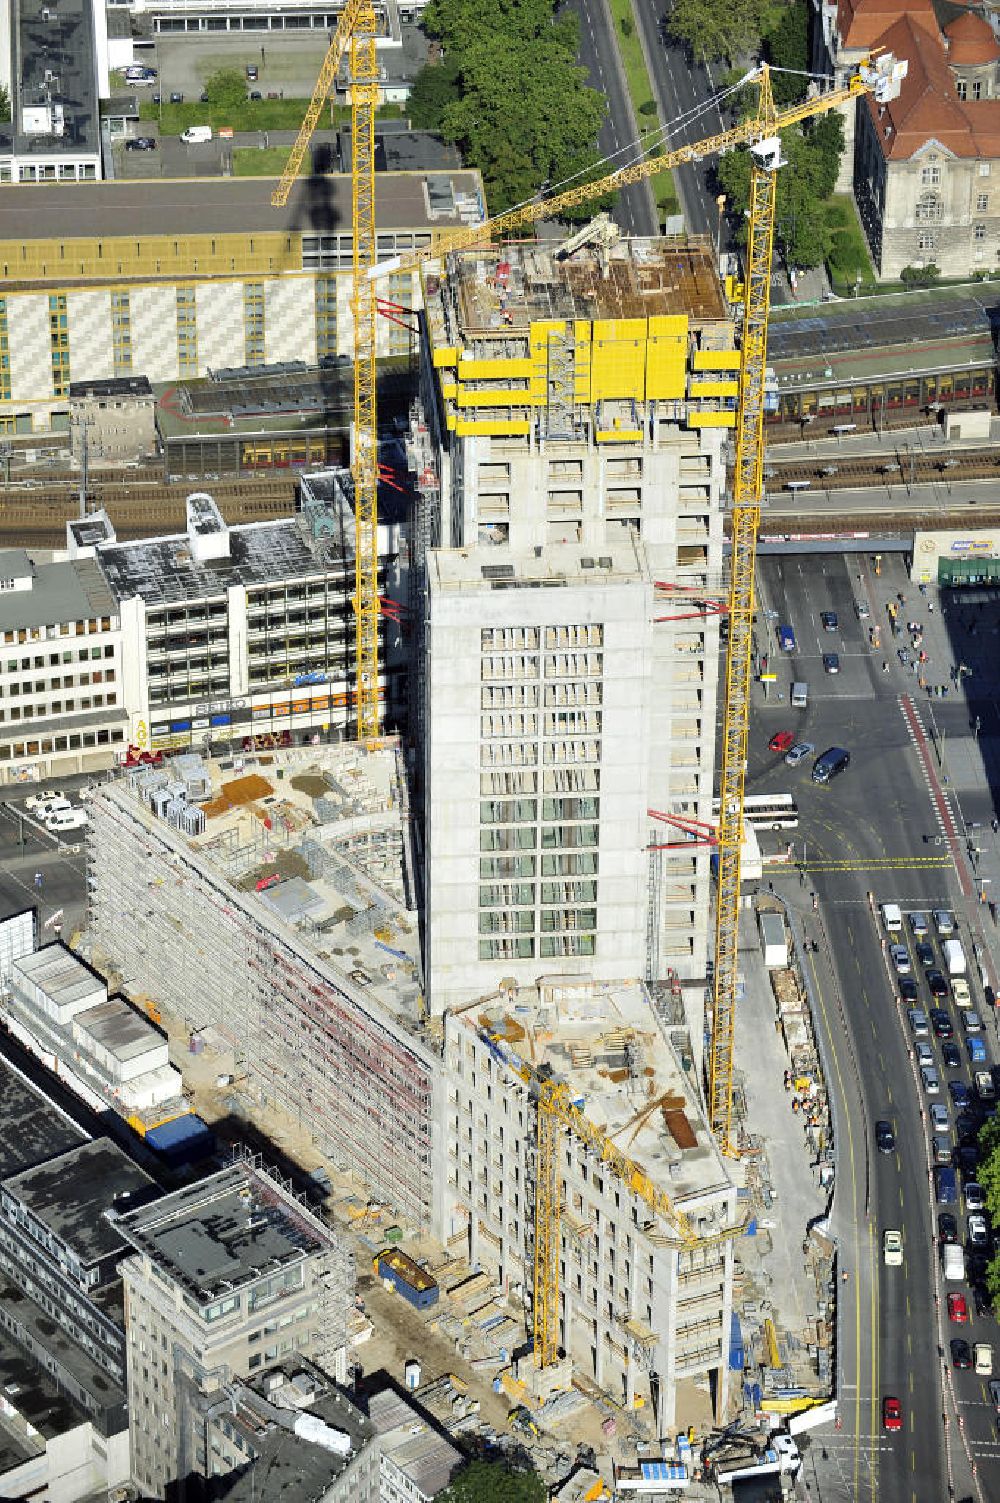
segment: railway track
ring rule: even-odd
[[[981,448],[971,450],[918,450],[884,448],[881,452],[840,459],[829,457],[808,460],[783,461],[772,451],[768,457],[765,475],[766,491],[772,495],[796,489],[840,490],[876,488],[883,485],[898,487],[944,480],[951,484],[964,480],[989,479],[1000,477],[1000,450]]]

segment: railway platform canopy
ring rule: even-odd
[[[984,283],[969,286],[897,293],[803,308],[774,310],[769,333],[769,387],[776,395],[769,415],[770,441],[825,436],[835,432],[874,431],[938,418],[939,413],[971,406],[997,408],[996,343],[1000,322],[1000,286]]]

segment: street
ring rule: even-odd
[[[569,0],[569,7],[578,15],[580,22],[580,62],[589,72],[591,86],[600,91],[607,100],[608,110],[599,138],[599,148],[602,156],[609,159],[606,170],[610,172],[630,163],[641,155],[637,150],[622,151],[637,139],[638,132],[622,69],[607,0]],[[621,189],[616,198],[615,218],[626,235],[651,236],[658,232],[656,209],[649,183],[642,183]]]
[[[969,949],[980,905],[970,902],[968,880],[957,882],[954,857],[965,855],[946,814],[952,806],[929,764],[928,742],[913,732],[913,714],[926,718],[911,675],[897,662],[883,675],[881,652],[870,653],[853,602],[864,598],[874,619],[890,587],[857,559],[806,557],[766,559],[762,567],[762,605],[778,615],[758,625],[758,652],[766,651],[779,676],[767,707],[759,702],[751,735],[747,792],[793,791],[800,809],[796,862],[778,889],[801,907],[806,931],[820,946],[809,959],[820,1004],[817,1023],[834,1063],[832,1087],[842,1121],[833,1225],[848,1278],[841,1286],[839,1389],[841,1429],[813,1436],[806,1469],[816,1495],[828,1501],[866,1497],[909,1503],[956,1495],[1000,1496],[996,1425],[985,1378],[947,1367],[949,1338],[995,1341],[1000,1333],[993,1316],[974,1314],[971,1327],[947,1329],[930,1195],[928,1105],[914,1075],[913,1047],[874,903],[897,902],[904,911],[953,910]],[[811,783],[809,759],[793,770],[765,749],[770,735],[786,727],[821,751],[832,744],[848,747],[852,761],[844,775],[825,787]],[[902,1268],[884,1266],[881,1237],[886,1228],[900,1229],[905,1249]],[[882,1430],[882,1401],[888,1394],[902,1400],[903,1428],[898,1435]],[[797,649],[787,664],[775,648],[778,622],[794,627]],[[787,687],[793,677],[810,683],[808,710],[790,710]],[[894,1153],[875,1151],[875,1122],[890,1121],[895,1135]],[[972,1085],[963,1047],[961,1068],[940,1068],[941,1078]],[[946,1095],[933,1097],[947,1104],[956,1137],[969,1130]],[[821,652],[838,651],[841,673],[823,674]],[[913,964],[922,1007],[932,1006],[920,966]],[[837,612],[837,631],[823,631],[819,611]],[[996,1058],[995,1024],[989,1019],[988,1052]],[[954,1035],[960,1042],[964,1026],[952,1005]],[[974,1004],[983,1005],[977,977],[971,976]]]

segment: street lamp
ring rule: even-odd
[[[719,194],[716,199],[716,203],[718,212],[717,223],[716,247],[717,253],[717,266],[721,261],[721,233],[723,214],[727,200],[726,194]]]

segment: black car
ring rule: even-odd
[[[957,1069],[962,1067],[962,1061],[960,1052],[957,1045],[953,1042],[949,1041],[942,1044],[942,1058],[945,1069]]]
[[[830,611],[825,611],[820,614],[821,623],[825,631],[832,632],[838,630],[838,617],[836,612]]]
[[[170,103],[175,104],[180,104],[184,102],[184,93],[177,91],[172,91],[170,94]]]
[[[932,996],[936,999],[945,999],[948,995],[948,984],[941,972],[937,970],[930,970],[927,974],[927,983]]]
[[[974,1179],[979,1163],[979,1153],[976,1147],[966,1146],[956,1149],[954,1155],[954,1166],[958,1168],[964,1179]]]
[[[824,671],[828,674],[837,674],[840,670],[840,665],[839,654],[835,653],[826,653],[822,655],[822,663]]]
[[[940,1008],[931,1008],[929,1014],[930,1020],[936,1036],[940,1039],[950,1039],[954,1037],[954,1029],[950,1018],[947,1012]]]
[[[915,947],[916,958],[921,967],[926,971],[934,968],[935,964],[935,958],[933,948],[929,943],[921,941],[917,943]]]
[[[981,1284],[977,1283],[973,1287],[973,1294],[976,1314],[980,1317],[990,1317],[993,1312],[992,1302],[987,1289]]]
[[[917,984],[912,977],[904,977],[899,979],[898,984],[900,998],[907,1007],[911,1006],[917,1003],[919,999]]]
[[[969,1248],[966,1254],[967,1275],[971,1283],[985,1282],[990,1261],[988,1254],[980,1250]]]
[[[975,1118],[967,1111],[963,1111],[956,1118],[955,1128],[960,1148],[978,1148],[979,1125]]]
[[[155,150],[157,145],[156,139],[152,137],[142,136],[131,138],[126,140],[125,145],[126,150],[139,151],[148,151]]]
[[[970,1344],[965,1340],[957,1338],[951,1340],[950,1346],[952,1366],[957,1369],[970,1369],[972,1365],[972,1354]]]
[[[894,1131],[890,1122],[883,1120],[878,1120],[875,1125],[876,1142],[879,1152],[889,1154],[895,1151],[896,1143]]]
[[[958,1242],[958,1230],[957,1219],[951,1212],[941,1212],[938,1216],[938,1233],[939,1241],[943,1244],[953,1244]]]
[[[969,1107],[972,1099],[970,1088],[962,1080],[949,1080],[948,1085],[949,1092],[956,1107],[961,1110]]]

